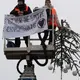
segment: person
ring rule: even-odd
[[[30,7],[25,4],[25,0],[18,0],[18,3],[15,7],[10,13],[10,14],[15,16],[18,17],[16,16],[26,15],[32,13],[31,9],[30,8]],[[15,38],[15,47],[20,47],[20,42],[21,44],[20,37],[16,37],[18,38]],[[28,36],[24,36],[23,38],[25,41],[26,46],[28,47]]]
[[[51,4],[51,1],[49,0],[45,0],[45,5],[47,13],[48,24],[48,28],[51,29],[52,29],[53,25],[54,27],[54,31],[58,26],[58,29],[62,29],[61,28],[58,18],[56,10]],[[51,44],[52,42],[52,30],[47,32],[50,33],[49,36],[49,40],[48,44]],[[46,37],[48,36],[46,35],[45,35]],[[53,18],[52,19],[52,17],[53,17]],[[54,22],[53,23],[53,21],[54,21]],[[46,41],[46,38],[45,39]]]

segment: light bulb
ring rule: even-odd
[[[52,70],[53,68],[52,64],[51,66],[50,64],[48,67],[49,70]]]
[[[59,66],[63,65],[63,62],[59,61],[58,63],[58,67]]]
[[[67,69],[70,69],[70,65],[68,63],[66,66]]]
[[[75,76],[77,75],[77,71],[73,71],[72,73],[74,77]]]
[[[67,73],[68,71],[67,67],[66,69],[65,67],[63,70],[64,73]]]

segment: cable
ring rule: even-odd
[[[42,45],[44,52],[45,59],[45,63],[41,64],[37,59],[34,59],[36,63],[40,66],[44,66],[47,65],[48,61],[48,58],[46,50],[46,45],[43,43]],[[41,40],[43,39],[39,39],[42,41],[40,42],[44,42]],[[41,35],[40,36],[41,38]]]
[[[18,72],[18,73],[22,74],[23,73],[19,70],[19,66],[20,62],[24,59],[20,59],[17,64],[16,68]]]

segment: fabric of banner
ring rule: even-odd
[[[4,24],[3,33],[3,37],[6,38],[13,38],[27,36],[37,33],[41,32],[48,29],[47,21],[47,17],[46,10],[45,9],[41,9],[37,11],[28,15],[27,15],[16,17],[12,15],[5,15]]]

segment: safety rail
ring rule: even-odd
[[[5,38],[4,41],[4,53],[7,59],[22,59],[20,58],[26,59],[27,54],[28,55],[32,55],[34,59],[35,58],[40,59],[45,59],[44,50],[42,46],[43,45],[38,44],[38,46],[36,42],[36,45],[30,44],[34,42],[30,42],[32,41],[41,41],[37,38],[33,39],[33,38],[30,39],[29,37],[28,42],[28,47],[6,47],[7,38],[6,40]],[[49,45],[47,43],[46,48],[48,59],[52,58],[52,55],[54,51],[54,47],[53,43]],[[14,39],[8,39],[9,40],[14,41]],[[23,41],[23,39],[20,40]],[[53,38],[52,37],[52,39],[53,39]],[[47,40],[48,40],[48,39],[47,38]]]

